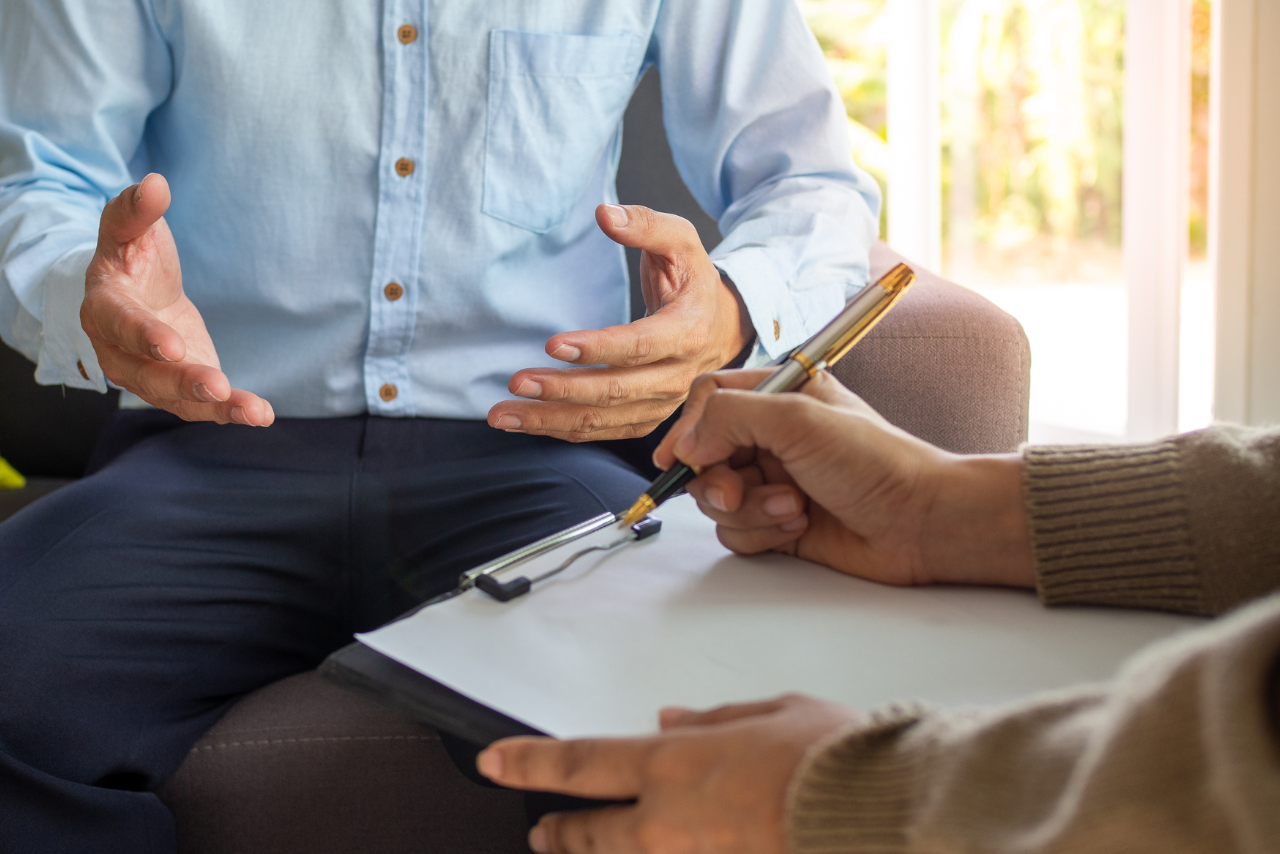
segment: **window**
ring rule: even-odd
[[[1212,282],[1204,259],[1208,177],[1209,0],[803,0],[802,8],[821,44],[849,112],[855,157],[885,188],[887,240],[902,253],[983,294],[1022,321],[1033,346],[1031,420],[1033,441],[1082,441],[1139,438],[1208,424],[1212,397]]]

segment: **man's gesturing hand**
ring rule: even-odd
[[[178,253],[164,218],[170,202],[169,188],[163,177],[152,174],[108,203],[102,214],[97,252],[87,271],[85,296],[81,310],[81,323],[93,345],[104,374],[113,383],[138,395],[146,402],[191,421],[207,420],[267,427],[275,418],[270,403],[251,393],[231,388],[198,310],[184,294]]]
[[[857,719],[857,712],[837,705],[795,695],[766,702],[725,707],[701,713],[682,709],[664,709],[661,715],[662,734],[645,738],[566,741],[522,737],[498,742],[478,756],[479,771],[504,786],[605,799],[636,799],[636,805],[546,816],[530,833],[530,846],[540,854],[729,854],[783,854],[786,850],[784,815],[787,787],[810,746]]]
[[[489,411],[488,424],[501,429],[552,436],[576,442],[645,436],[670,415],[686,397],[691,383],[699,374],[726,366],[753,336],[747,310],[734,289],[724,281],[703,248],[694,227],[685,219],[639,206],[600,205],[596,220],[605,234],[622,245],[641,249],[641,283],[649,315],[632,323],[596,331],[576,331],[554,335],[546,345],[547,353],[558,360],[587,367],[558,370],[533,368],[518,371],[509,382],[510,392],[528,400],[500,402]]]

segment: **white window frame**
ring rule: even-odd
[[[1127,0],[1125,45],[1124,252],[1129,311],[1127,439],[1144,439],[1176,432],[1178,415],[1180,296],[1187,249],[1187,190],[1189,165],[1190,79],[1190,0]],[[887,116],[889,151],[888,240],[907,257],[937,270],[941,260],[939,61],[941,49],[938,0],[887,0],[888,22]]]

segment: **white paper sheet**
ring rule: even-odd
[[[738,558],[718,543],[711,523],[687,496],[668,501],[656,515],[665,523],[660,535],[604,553],[593,553],[517,600],[501,604],[476,589],[358,638],[372,648],[476,700],[552,735],[567,737],[652,732],[662,705],[705,707],[799,691],[869,709],[893,700],[918,699],[941,705],[994,704],[1039,691],[1110,677],[1123,660],[1146,644],[1203,622],[1199,619],[1161,614],[1093,608],[1044,609],[1031,592],[969,588],[894,588],[863,581],[784,555]],[[617,537],[612,527],[501,576],[535,575],[583,547]]]

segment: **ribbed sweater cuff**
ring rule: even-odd
[[[874,854],[898,854],[906,851],[913,801],[923,764],[920,749],[904,748],[904,735],[928,713],[922,706],[900,704],[872,714],[871,718],[839,732],[815,746],[798,769],[792,782],[787,804],[787,831],[790,854],[847,854],[851,852]]]
[[[1036,563],[1039,596],[1046,605],[1091,604],[1197,612],[1204,612],[1204,594],[1192,552],[1187,497],[1184,490],[1178,448],[1171,440],[1142,445],[1090,447],[1032,447],[1025,450],[1023,480]]]

